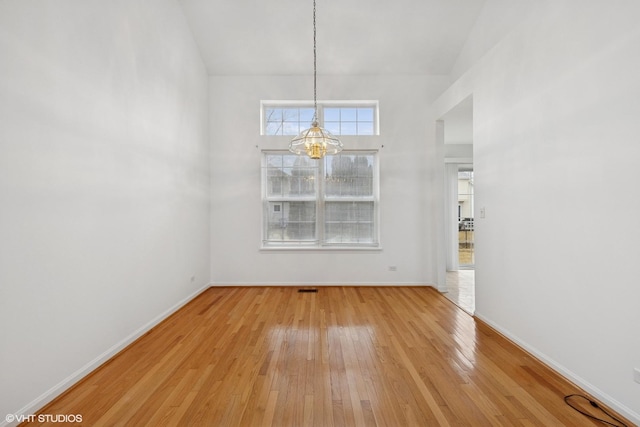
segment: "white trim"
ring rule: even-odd
[[[340,106],[379,106],[379,100],[318,100],[317,103],[329,106],[331,107]],[[313,100],[260,100],[260,106],[287,106],[289,105],[298,107],[308,105],[313,106]]]
[[[436,266],[436,281],[438,286],[438,290],[443,291],[447,289],[446,278],[446,237],[445,228],[441,226],[437,226],[437,224],[445,224],[445,205],[445,170],[444,163],[440,163],[444,158],[444,121],[440,120],[435,120],[435,127],[436,151],[434,156],[435,162],[434,167],[436,171],[436,180],[439,185],[436,185],[434,189],[436,199],[441,202],[437,204],[440,206],[434,210],[434,224],[435,229],[433,232],[436,238],[436,252],[435,256]],[[423,239],[429,239],[429,236],[424,236]]]
[[[620,402],[610,396],[592,384],[543,353],[523,341],[506,329],[499,326],[497,324],[483,316],[476,311],[475,316],[482,321],[520,347],[538,359],[553,370],[582,389],[594,398],[600,401],[635,424],[640,425],[640,415]]]
[[[356,252],[365,251],[381,251],[384,249],[380,246],[347,246],[332,245],[330,246],[320,246],[309,243],[310,244],[301,244],[298,246],[293,246],[289,245],[285,246],[277,246],[273,245],[269,246],[262,246],[258,249],[261,251],[289,251],[293,252],[306,251],[352,251]]]
[[[116,355],[122,350],[188,303],[201,293],[213,285],[209,283],[178,302],[145,324],[117,343],[100,355],[73,373],[13,414],[18,416],[34,414],[64,392],[107,361]],[[11,426],[15,426],[20,423],[14,422],[9,423],[2,419],[0,425],[0,427]]]
[[[443,160],[445,164],[449,163],[464,164],[473,164],[473,158],[469,157],[448,157]]]
[[[445,183],[445,221],[444,219],[445,228],[446,248],[445,246],[446,256],[446,271],[456,271],[460,269],[459,260],[458,214],[459,198],[458,178],[459,176],[458,164],[454,163],[445,163],[445,175],[444,179]]]

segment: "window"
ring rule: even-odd
[[[277,107],[264,107],[263,112],[264,116],[263,121],[264,126],[263,133],[266,135],[297,135],[303,130],[310,127],[313,119],[314,110],[313,107]]]
[[[335,135],[374,135],[374,107],[370,106],[366,107],[324,107],[323,112],[324,126],[327,130]]]
[[[339,154],[325,157],[318,161],[286,152],[273,151],[264,153],[262,178],[263,182],[263,247],[378,247],[377,209],[378,179],[377,151],[344,151]]]
[[[334,102],[318,103],[318,123],[334,135],[370,136],[378,134],[377,118],[378,114],[378,106],[376,101],[345,101],[341,103]],[[298,105],[293,101],[281,103],[262,101],[262,134],[267,136],[282,135],[297,135],[303,130],[309,128],[312,122],[314,110],[312,104],[305,103]]]

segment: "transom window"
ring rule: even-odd
[[[318,123],[334,135],[345,135],[366,136],[378,134],[377,118],[378,114],[377,101],[355,101],[354,102],[336,103],[318,103]],[[297,105],[292,102],[285,102],[279,103],[263,101],[261,110],[262,118],[262,134],[267,136],[282,135],[298,135],[301,131],[310,127],[313,119],[314,110],[311,102]]]
[[[378,247],[378,178],[377,151],[343,151],[336,155],[328,155],[318,162],[305,156],[298,156],[285,151],[271,151],[263,153],[263,247]]]
[[[324,128],[335,135],[374,135],[374,107],[325,107],[323,110]]]
[[[310,127],[313,119],[314,110],[313,107],[265,107],[263,110],[263,133],[266,135],[297,135],[303,130]]]

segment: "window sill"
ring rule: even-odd
[[[335,251],[358,252],[375,252],[382,251],[382,246],[376,246],[365,247],[361,246],[263,246],[258,250],[266,252],[278,251],[291,252],[316,252]]]

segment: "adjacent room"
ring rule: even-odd
[[[274,0],[270,2],[179,0],[1,0],[0,5],[0,417],[0,426],[72,424],[89,425],[601,425],[570,407],[575,406],[617,425],[640,425],[640,287],[636,277],[640,232],[634,225],[640,202],[634,169],[640,162],[640,3],[635,0]]]

